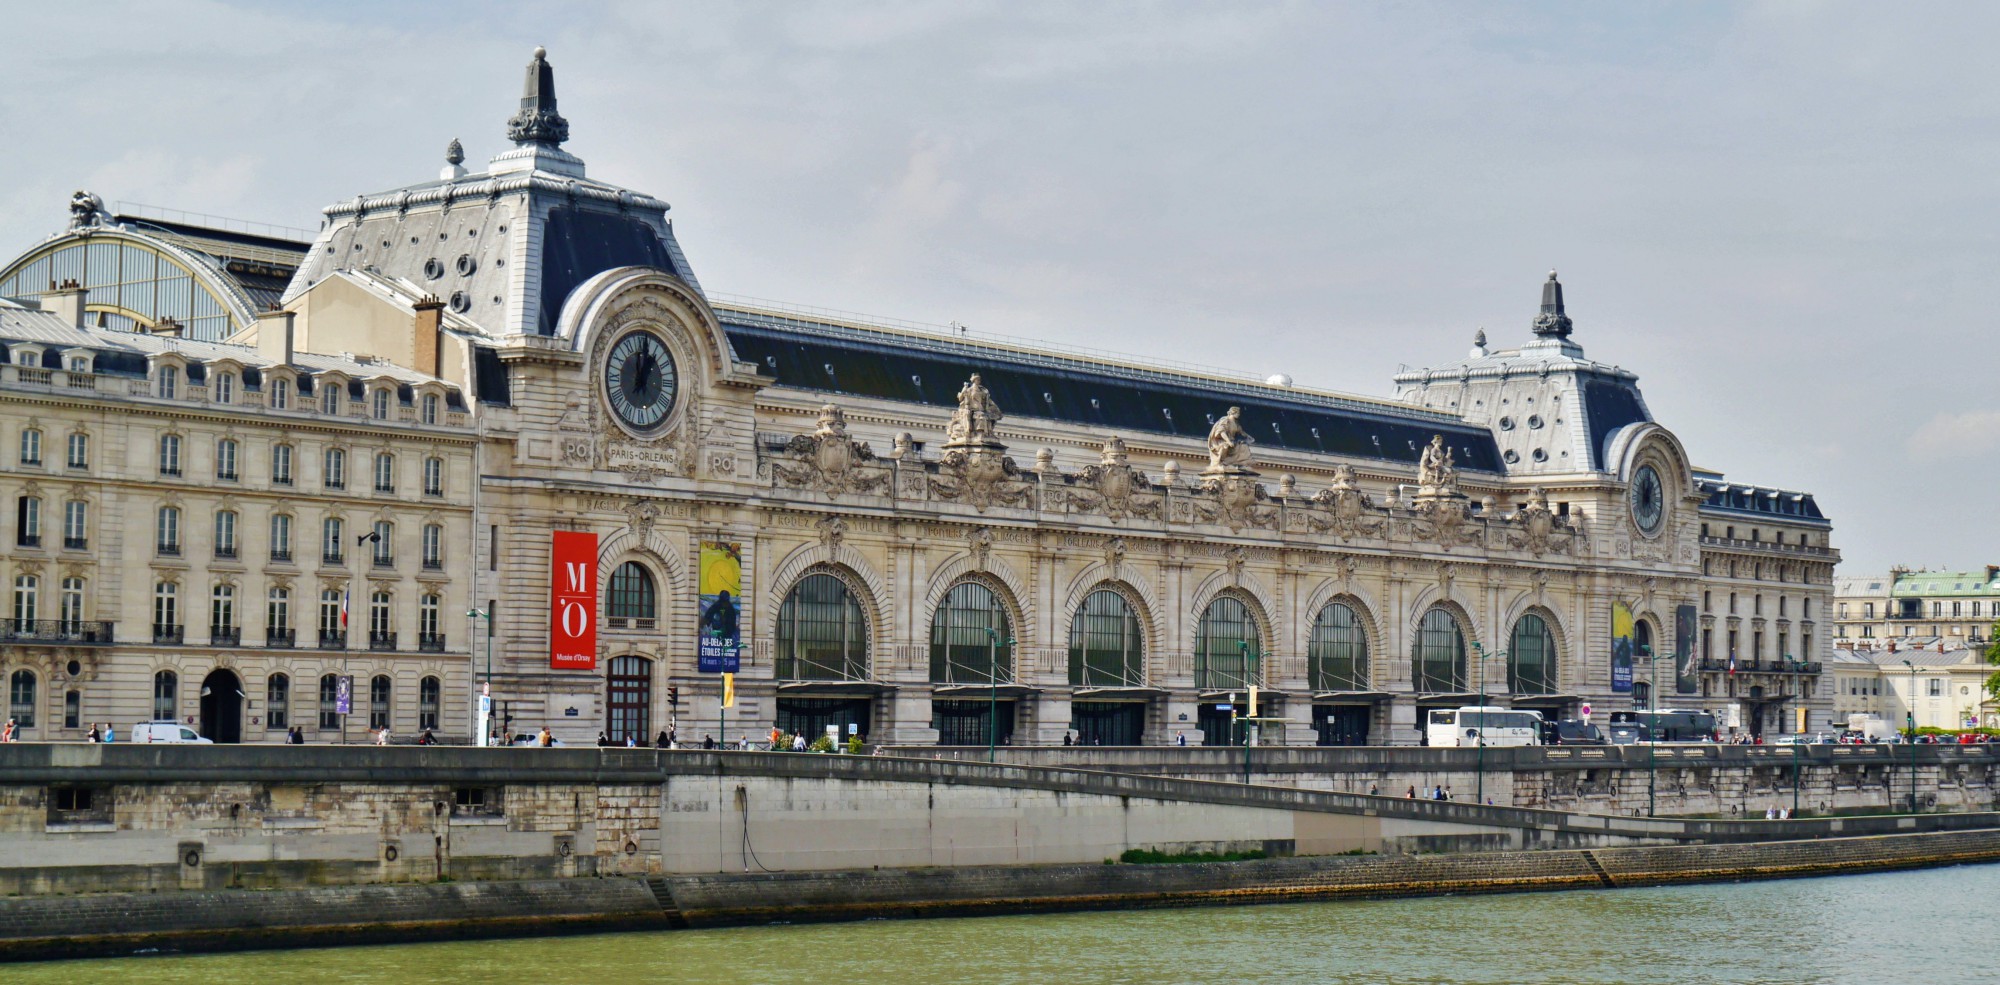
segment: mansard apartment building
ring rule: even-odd
[[[1652,420],[1632,372],[1586,358],[1552,272],[1524,343],[1396,376],[1393,399],[1338,394],[1267,380],[722,301],[702,289],[658,199],[598,181],[568,152],[550,65],[538,49],[505,151],[471,173],[455,140],[439,178],[329,205],[311,241],[72,201],[72,227],[0,269],[1,319],[0,492],[16,503],[4,571],[15,592],[0,663],[30,738],[76,737],[90,721],[177,716],[220,738],[273,741],[291,724],[322,741],[344,734],[326,681],[354,678],[350,739],[375,722],[467,738],[479,685],[515,732],[548,725],[567,743],[650,736],[675,723],[683,739],[850,727],[873,742],[1244,742],[1232,718],[1259,687],[1262,743],[1416,744],[1428,711],[1487,701],[1567,717],[1660,702],[1717,709],[1747,732],[1824,723],[1831,706],[1819,663],[1836,551],[1811,495],[1734,482],[1696,467],[1674,433]],[[723,733],[720,677],[697,669],[702,544],[740,556],[741,666]],[[595,649],[579,661],[552,654],[552,551],[559,531],[594,537]],[[338,602],[353,585],[355,626],[340,631]],[[75,434],[90,448],[80,468],[62,459]],[[85,504],[75,549],[62,517]],[[277,558],[280,517],[289,517],[290,558]]]

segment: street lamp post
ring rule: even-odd
[[[1244,781],[1247,786],[1251,781],[1252,770],[1251,751],[1251,731],[1255,723],[1249,719],[1253,716],[1242,714],[1253,710],[1246,707],[1235,712],[1243,719],[1242,743],[1244,752]],[[1255,685],[1251,682],[1250,667],[1251,658],[1249,642],[1238,639],[1241,679],[1245,687],[1245,696],[1247,702]]]
[[[483,684],[479,699],[485,706],[487,712],[485,721],[480,721],[476,744],[480,746],[486,746],[490,728],[491,706],[491,651],[493,631],[491,613],[485,609],[475,607],[467,611],[467,617],[485,620],[485,665]],[[475,721],[480,718],[475,713]]]
[[[1910,675],[1910,688],[1906,710],[1906,737],[1910,750],[1910,781],[1909,810],[1913,815],[1917,809],[1917,780],[1916,729],[1914,722],[1914,710],[1917,693],[1917,669],[1909,659],[1900,661],[1908,668]]]
[[[997,711],[997,686],[998,680],[997,649],[1002,643],[997,630],[990,627],[986,629],[989,638],[989,764],[997,761],[996,753],[998,724]],[[1004,642],[1011,649],[1016,643],[1016,639],[1010,638]]]
[[[1649,780],[1648,817],[1656,816],[1656,763],[1658,734],[1661,717],[1657,699],[1658,689],[1658,655],[1651,650],[1650,644],[1640,644],[1638,649],[1651,662],[1651,669],[1647,703],[1651,718],[1647,731],[1648,739]]]
[[[1480,726],[1476,731],[1475,784],[1475,803],[1482,805],[1486,802],[1483,793],[1483,765],[1484,737],[1490,723],[1486,711],[1477,712],[1480,716]],[[1488,660],[1494,657],[1505,659],[1506,651],[1497,651],[1491,655],[1485,652],[1482,645],[1476,641],[1471,644],[1478,658],[1479,695],[1478,706],[1483,709],[1487,700],[1486,675],[1485,668]]]

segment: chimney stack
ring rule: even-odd
[[[414,303],[412,358],[414,369],[432,376],[441,376],[442,322],[443,301],[435,295],[426,295]]]
[[[157,337],[178,338],[183,337],[183,329],[179,322],[171,316],[163,316],[147,332]]]
[[[289,365],[293,362],[294,350],[294,313],[286,310],[274,310],[257,314],[259,356],[274,365]]]
[[[84,328],[86,316],[85,305],[88,291],[73,279],[66,279],[59,284],[51,282],[51,290],[40,298],[41,309],[60,315],[71,327]]]

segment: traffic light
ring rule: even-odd
[[[679,702],[679,689],[677,685],[670,685],[668,689],[669,702],[671,706],[677,707]]]

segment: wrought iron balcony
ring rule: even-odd
[[[53,643],[91,645],[108,645],[114,642],[113,635],[115,623],[110,621],[54,620],[30,620],[0,619],[0,643]]]
[[[212,626],[210,632],[211,645],[235,647],[241,645],[241,627],[232,627]]]
[[[324,564],[333,565],[340,565],[344,563],[344,554],[339,551],[323,551],[322,556],[322,560]]]
[[[177,543],[161,543],[156,546],[156,555],[163,557],[181,557],[181,545]]]
[[[88,540],[84,537],[75,537],[65,536],[63,546],[67,550],[87,550],[88,546]]]
[[[418,637],[418,649],[423,652],[442,653],[446,648],[446,638],[444,634],[438,633],[420,633]]]
[[[266,628],[266,646],[272,648],[291,648],[295,646],[296,640],[296,631],[289,628]]]
[[[321,630],[318,634],[318,647],[322,649],[345,650],[347,645],[345,632]]]
[[[184,641],[184,627],[179,625],[165,625],[155,623],[152,628],[152,642],[157,645],[182,645]]]
[[[372,557],[372,563],[373,567],[386,569],[393,568],[395,563],[392,555],[387,555],[377,554]]]
[[[441,558],[425,558],[422,563],[423,570],[428,571],[443,571],[443,566]]]
[[[270,551],[270,561],[274,563],[291,563],[293,559],[291,550],[285,549],[274,549]]]
[[[238,481],[239,475],[237,471],[233,469],[227,470],[218,470],[216,476],[217,480],[233,482]]]
[[[214,558],[221,560],[234,560],[238,559],[238,551],[236,547],[232,546],[217,546],[214,550]]]
[[[17,534],[17,546],[32,548],[39,548],[41,545],[41,538],[39,534],[22,532]]]
[[[369,649],[377,651],[392,651],[396,649],[397,639],[397,633],[393,631],[369,631]]]

